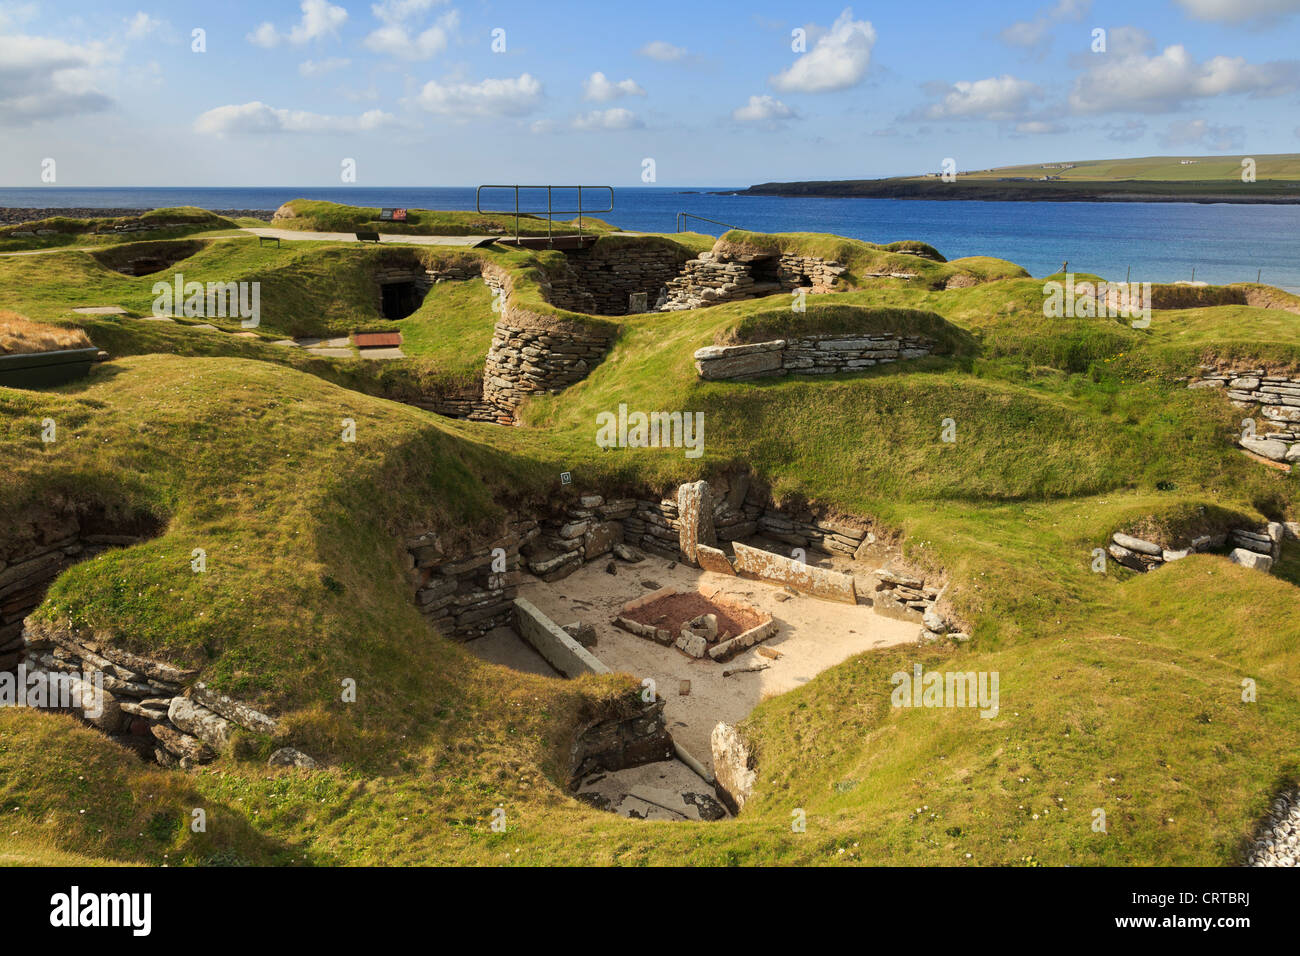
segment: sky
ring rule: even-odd
[[[996,2],[652,2],[488,2],[484,0],[312,0],[149,3],[145,0],[0,1],[0,187],[40,186],[43,169],[54,169],[58,186],[463,186],[484,182],[737,187],[765,181],[875,177],[938,171],[950,157],[960,169],[1114,156],[1300,153],[1300,0],[1000,0]]]

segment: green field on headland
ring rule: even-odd
[[[970,171],[958,167],[955,181],[945,182],[938,173],[867,180],[772,182],[751,186],[741,195],[848,197],[947,200],[1024,201],[1279,203],[1300,203],[1300,153],[1254,156],[1254,182],[1243,182],[1243,157],[1150,157],[1129,159],[1048,162]]]

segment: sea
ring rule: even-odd
[[[767,232],[825,232],[881,243],[910,238],[930,243],[947,258],[990,256],[1013,261],[1039,277],[1057,272],[1066,262],[1070,271],[1094,273],[1112,281],[1203,281],[1216,284],[1256,280],[1300,293],[1300,205],[1163,203],[1003,202],[749,196],[730,194],[740,186],[616,187],[583,187],[582,206],[589,214],[628,230],[670,232],[683,223],[689,230],[717,235],[731,227]],[[365,206],[473,210],[480,198],[485,211],[514,211],[514,190],[486,190],[478,197],[475,187],[392,187],[66,188],[48,186],[36,188],[0,188],[0,206],[42,208],[148,208],[189,205],[210,209],[272,210],[291,198],[311,198]],[[519,198],[521,211],[546,212],[546,190],[522,189]],[[578,208],[575,190],[556,188],[551,192],[551,208],[568,212]]]

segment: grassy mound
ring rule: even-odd
[[[382,210],[377,207],[358,207],[323,201],[296,199],[283,204],[276,212],[271,224],[276,228],[328,232],[354,232],[358,230],[375,230],[386,234],[512,236],[516,233],[514,214],[408,209],[406,221],[381,221],[380,217]],[[519,218],[519,234],[525,236],[544,236],[548,234],[546,217],[521,214]],[[614,227],[599,219],[584,216],[582,229],[589,233],[602,234],[616,231]],[[576,218],[570,224],[557,220],[552,228],[558,233],[577,232],[578,224]]]
[[[124,238],[135,239],[144,234],[153,239],[173,238],[204,232],[233,229],[238,226],[234,221],[196,207],[172,207],[148,211],[139,216],[91,218],[54,217],[37,221],[0,227],[0,252],[49,248],[78,244],[99,244]]]
[[[964,261],[943,264],[830,237],[757,237],[768,246],[926,273],[926,279],[813,298],[802,315],[757,299],[688,312],[596,318],[547,307],[542,292],[557,253],[465,251],[506,272],[520,303],[542,321],[600,323],[617,334],[611,354],[576,386],[526,403],[520,429],[454,422],[363,393],[381,372],[289,357],[268,343],[221,336],[221,355],[182,354],[196,333],[129,318],[84,316],[86,328],[136,351],[55,392],[0,391],[0,534],[56,501],[156,518],[161,535],[75,566],[54,583],[37,616],[112,633],[128,648],[199,667],[208,683],[278,711],[291,739],[329,765],[311,774],[266,769],[266,742],[251,740],[202,774],[165,774],[134,762],[67,718],[0,710],[0,802],[22,858],[269,863],[646,863],[1231,864],[1278,783],[1300,775],[1300,633],[1294,619],[1300,550],[1290,543],[1274,576],[1199,554],[1146,575],[1091,569],[1092,553],[1114,530],[1136,530],[1170,542],[1198,529],[1297,518],[1297,477],[1259,467],[1232,448],[1239,410],[1185,380],[1205,358],[1300,363],[1300,315],[1242,304],[1156,311],[1148,329],[1111,318],[1046,319],[1042,284],[993,261],[994,282],[943,289]],[[662,487],[747,465],[777,497],[873,517],[904,534],[909,561],[948,572],[952,605],[973,627],[973,643],[865,653],[758,707],[744,725],[759,747],[758,794],[736,820],[646,826],[575,802],[561,786],[569,738],[582,715],[636,687],[626,676],[566,682],[500,670],[433,634],[411,603],[400,542],[413,532],[440,528],[448,538],[490,528],[504,508],[602,488]],[[275,329],[360,322],[369,287],[359,277],[381,250],[304,243],[278,250],[218,239],[186,263],[186,276],[261,277]],[[922,331],[946,341],[952,354],[841,375],[738,383],[700,381],[690,358],[701,345],[813,331],[856,331]],[[0,306],[65,323],[73,303],[148,307],[148,281],[114,274],[78,252],[0,262]],[[440,284],[402,327],[418,356],[449,379],[472,374],[493,321],[480,283]],[[599,449],[595,417],[619,406],[705,413],[704,457],[686,460],[681,449]],[[890,707],[891,675],[914,666],[1000,674],[1000,711],[986,720],[972,710]],[[178,813],[209,806],[209,834],[190,835]],[[91,816],[79,775],[93,782],[103,806]],[[39,441],[44,417],[61,423],[58,444]],[[790,833],[789,810],[806,809],[808,833]],[[340,680],[357,680],[357,704],[339,700]],[[208,551],[207,573],[190,572],[192,548]],[[508,810],[505,834],[487,826],[499,803]],[[357,422],[357,443],[340,441],[342,418]],[[1107,810],[1108,833],[1090,829],[1096,807]],[[1247,676],[1261,689],[1255,704],[1240,699]],[[940,438],[950,418],[957,442]]]

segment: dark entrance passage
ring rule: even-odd
[[[382,303],[381,308],[383,316],[387,319],[396,320],[408,317],[419,308],[423,297],[418,290],[415,281],[388,282],[381,286]]]

